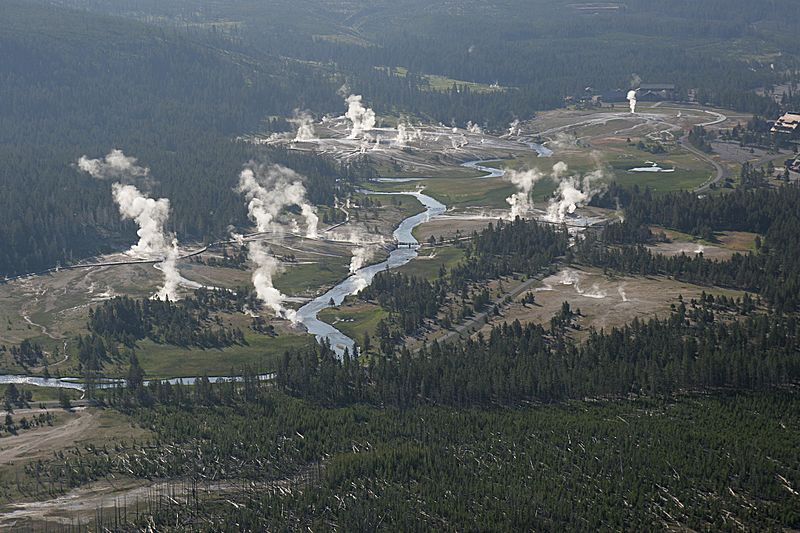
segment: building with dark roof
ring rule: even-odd
[[[638,90],[637,99],[641,101],[650,101],[673,100],[675,99],[676,91],[676,86],[673,84],[641,84]]]

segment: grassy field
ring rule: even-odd
[[[506,87],[495,86],[481,83],[459,80],[439,75],[421,75],[428,81],[430,89],[438,91],[450,89],[455,84],[461,86],[467,86],[471,91],[479,93],[486,93],[506,90]],[[385,71],[391,71],[394,75],[405,77],[409,70],[404,67],[396,67],[392,68],[384,67],[375,67]]]
[[[325,257],[321,260],[312,264],[300,264],[287,267],[275,280],[275,287],[287,295],[303,295],[316,293],[319,288],[335,284],[349,274],[350,257]]]
[[[487,179],[471,178],[431,178],[414,182],[415,186],[418,184],[424,186],[424,193],[438,200],[449,207],[466,207],[481,206],[497,208],[506,208],[508,205],[505,199],[515,192],[515,187],[505,180],[498,178]],[[370,188],[377,191],[386,192],[400,192],[408,189],[409,185],[405,183],[369,183]]]
[[[380,320],[388,316],[387,312],[377,305],[350,298],[347,303],[337,308],[324,309],[319,315],[320,319],[331,324],[357,342],[361,343],[365,333],[374,336],[377,324]]]
[[[455,265],[464,257],[463,249],[452,246],[447,247],[427,248],[420,251],[420,256],[405,265],[396,271],[407,275],[420,277],[431,280],[437,278],[439,269],[443,266],[448,269]],[[429,258],[430,253],[435,253],[434,258]]]
[[[222,349],[181,348],[177,346],[157,344],[149,340],[138,342],[136,351],[139,361],[148,378],[165,378],[209,375],[229,375],[238,373],[244,366],[250,366],[265,372],[274,370],[277,357],[287,350],[302,347],[314,342],[313,337],[305,334],[281,334],[274,338],[263,335],[246,334],[247,345],[241,346],[236,345]],[[127,370],[127,366],[121,365],[117,368],[108,370],[109,375],[123,375]]]
[[[21,396],[25,393],[29,392],[32,394],[31,405],[40,402],[51,401],[55,401],[59,400],[59,390],[62,390],[65,395],[71,399],[77,399],[81,397],[82,393],[76,390],[67,388],[61,389],[54,387],[41,387],[32,385],[20,384],[15,385]],[[5,397],[6,392],[8,385],[4,384],[0,386],[0,397]]]

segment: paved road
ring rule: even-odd
[[[679,141],[683,148],[684,148],[702,160],[712,164],[715,170],[715,175],[706,181],[694,190],[694,192],[703,192],[709,189],[712,185],[716,185],[725,178],[727,174],[727,170],[707,154],[695,148],[688,140],[688,134],[682,137]]]

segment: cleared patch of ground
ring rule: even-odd
[[[670,242],[649,245],[648,248],[655,253],[659,253],[670,256],[685,254],[691,256],[702,253],[706,258],[724,260],[729,258],[736,253],[756,252],[755,240],[757,235],[753,233],[728,231],[715,234],[715,243],[696,238],[690,235],[673,230],[654,226],[651,230],[655,234],[662,233],[668,238]]]
[[[437,278],[442,267],[448,270],[461,261],[464,256],[463,249],[453,246],[446,246],[444,247],[424,247],[419,250],[419,255],[409,263],[398,269],[398,272],[411,276],[421,277],[430,280]]]
[[[731,297],[743,297],[742,292],[689,284],[663,277],[613,277],[605,275],[600,269],[568,267],[542,280],[502,309],[501,316],[495,317],[480,330],[487,335],[492,325],[519,320],[524,323],[532,322],[548,325],[552,316],[560,311],[563,302],[568,301],[573,311],[580,310],[581,314],[577,322],[582,328],[575,336],[583,338],[591,326],[598,330],[622,326],[637,318],[646,320],[652,317],[665,317],[669,315],[671,304],[679,304],[679,295],[686,301],[700,296],[703,292]],[[535,303],[523,305],[521,301],[529,291],[534,295]]]
[[[486,211],[485,214],[480,213],[459,215],[459,214],[447,215],[439,218],[433,219],[415,228],[413,235],[422,243],[427,243],[432,235],[436,239],[442,237],[446,240],[457,238],[470,237],[474,231],[479,232],[486,228],[490,223],[496,224],[498,219],[491,216],[494,214],[507,214],[507,212],[494,212]]]
[[[377,325],[380,320],[387,317],[388,313],[379,306],[375,304],[364,302],[355,298],[348,298],[346,303],[336,308],[328,308],[319,313],[320,319],[333,325],[361,345],[365,334],[369,334],[373,339],[373,345],[377,343],[374,338]]]
[[[726,249],[742,252],[756,251],[756,240],[757,234],[746,232],[722,232],[717,235],[717,238]]]
[[[56,454],[61,451],[90,444],[100,447],[104,445],[113,447],[115,443],[143,442],[150,438],[150,432],[132,424],[128,418],[117,411],[95,408],[77,408],[72,411],[52,410],[55,416],[53,425],[21,431],[15,436],[8,436],[0,439],[0,502],[19,502],[31,495],[20,494],[15,480],[17,476],[22,477],[24,465],[37,460],[51,459]],[[0,529],[4,530],[14,525],[7,522],[10,503],[0,506]],[[44,411],[37,409],[16,410],[13,415],[16,420],[26,415],[30,416]]]

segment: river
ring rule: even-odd
[[[359,270],[321,296],[313,300],[299,309],[296,316],[310,334],[314,334],[318,341],[327,340],[337,354],[342,355],[346,349],[352,353],[355,342],[330,324],[319,320],[318,313],[324,309],[331,307],[331,299],[336,306],[341,304],[347,296],[353,295],[369,285],[378,272],[403,266],[417,256],[417,248],[404,246],[393,250],[386,261],[368,266]],[[392,235],[398,243],[418,243],[412,234],[412,230],[419,225],[446,212],[446,206],[433,198],[418,192],[380,193],[370,192],[370,194],[399,195],[412,195],[426,207],[425,211],[403,220]]]

